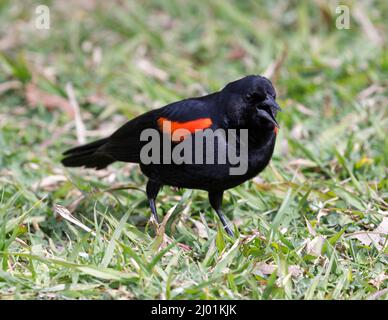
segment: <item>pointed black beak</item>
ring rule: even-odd
[[[267,96],[267,97],[263,102],[258,109],[258,113],[260,117],[262,117],[266,119],[272,123],[277,127],[279,128],[279,125],[275,117],[276,117],[277,112],[280,111],[281,113],[281,109],[280,107],[277,103],[273,97]]]

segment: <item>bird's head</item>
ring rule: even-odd
[[[240,128],[247,127],[256,127],[272,129],[279,126],[276,118],[277,112],[281,110],[276,101],[276,93],[271,81],[264,77],[256,75],[251,75],[227,84],[222,90],[221,95],[223,102],[226,106],[226,111],[228,118],[232,125]]]

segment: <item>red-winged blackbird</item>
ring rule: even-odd
[[[182,100],[148,112],[129,121],[110,136],[100,140],[68,150],[64,153],[66,157],[61,161],[65,166],[72,167],[83,166],[89,168],[101,169],[116,161],[139,163],[142,171],[149,179],[146,188],[147,195],[152,214],[158,220],[155,202],[156,197],[162,185],[167,185],[182,188],[199,189],[208,191],[210,204],[214,208],[227,232],[233,235],[221,210],[223,192],[227,189],[232,188],[254,177],[266,167],[270,160],[273,153],[278,126],[275,117],[280,108],[276,102],[276,93],[270,81],[264,77],[251,75],[228,84],[220,91],[204,96]],[[234,166],[230,162],[209,164],[188,163],[176,164],[157,163],[145,164],[141,162],[140,151],[147,141],[141,141],[140,136],[145,129],[154,129],[163,134],[169,134],[169,140],[176,129],[187,129],[193,137],[200,131],[206,129],[214,130],[219,129],[248,129],[248,145],[247,168],[246,172],[240,175],[230,175],[230,168]],[[164,128],[162,124],[168,122],[170,132],[162,132]],[[182,143],[181,139],[172,141],[173,146]],[[224,146],[229,147],[228,140],[224,140]],[[237,140],[241,137],[237,133]]]

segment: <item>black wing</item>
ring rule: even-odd
[[[184,122],[210,116],[210,104],[207,99],[210,95],[205,97],[192,99],[188,99],[173,103],[159,109],[152,110],[129,121],[110,136],[110,137],[71,149],[64,153],[65,157],[61,162],[66,166],[74,167],[78,166],[93,167],[99,169],[103,168],[115,161],[120,161],[136,163],[140,163],[140,152],[142,148],[148,141],[140,141],[141,132],[146,129],[154,129],[159,130],[158,123],[158,119],[162,117],[171,121]]]
[[[173,103],[159,109],[153,110],[146,113],[128,122],[114,133],[112,134],[104,148],[104,151],[108,153],[110,156],[119,161],[140,163],[140,153],[141,149],[148,141],[140,141],[140,136],[143,130],[148,129],[155,129],[159,131],[158,119],[165,118],[171,121],[184,122],[209,116],[209,111],[208,104],[202,101],[194,99],[188,99]]]

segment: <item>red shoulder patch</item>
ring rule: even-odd
[[[274,130],[275,135],[279,134],[278,133],[278,126],[277,128],[275,125]]]
[[[201,118],[194,120],[182,122],[168,120],[167,118],[162,117],[157,120],[160,130],[164,133],[170,134],[172,136],[176,130],[180,129],[184,129],[191,133],[193,133],[197,130],[201,130],[209,128],[212,124],[212,122],[211,118]],[[178,141],[183,139],[174,139]]]

